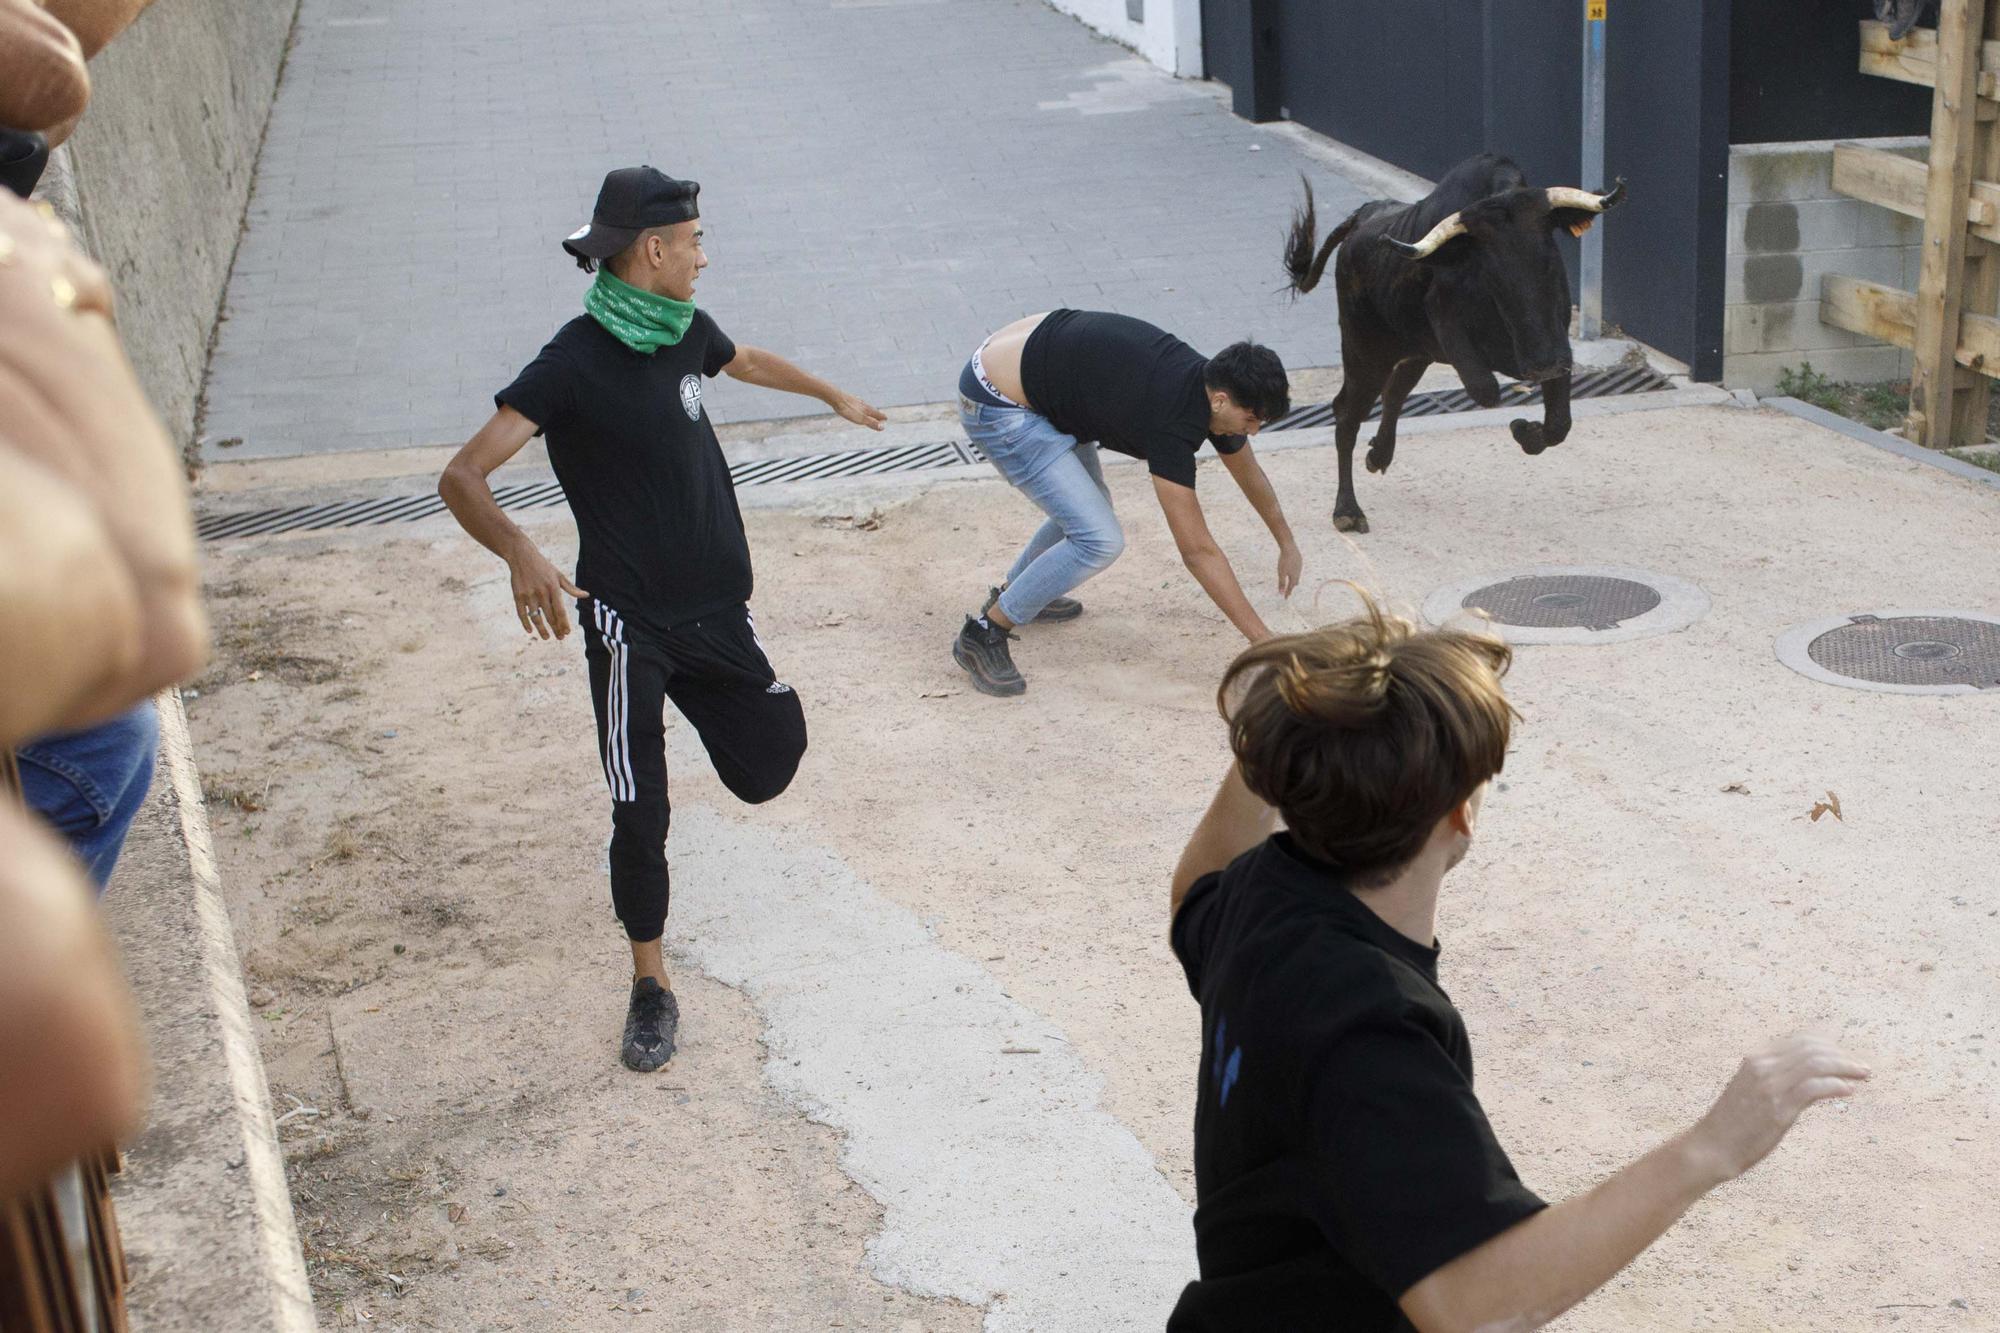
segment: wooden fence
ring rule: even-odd
[[[1927,447],[1941,448],[1985,442],[1992,376],[2000,376],[2000,176],[2000,0],[1942,0],[1937,29],[1912,29],[1901,42],[1891,40],[1885,24],[1871,21],[1860,24],[1861,72],[1934,88],[1929,162],[1851,143],[1835,148],[1832,184],[1841,193],[1924,221],[1919,288],[1913,293],[1844,275],[1829,275],[1822,280],[1822,322],[1912,350],[1913,362],[1907,435]]]

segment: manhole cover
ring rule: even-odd
[[[1437,590],[1424,603],[1425,618],[1441,626],[1479,618],[1513,644],[1577,644],[1615,642],[1685,629],[1706,613],[1710,602],[1701,588],[1684,580],[1646,570],[1609,566],[1534,566],[1464,579]]]
[[[1661,593],[1644,583],[1623,578],[1583,575],[1526,575],[1478,589],[1462,598],[1462,608],[1481,611],[1504,624],[1538,628],[1579,628],[1604,632],[1660,606]]]
[[[1845,683],[1871,687],[1892,687],[1929,692],[2000,689],[2000,620],[1952,613],[1914,614],[1877,613],[1845,617],[1828,626],[1814,625],[1810,635],[1803,635],[1805,656],[1816,666]]]

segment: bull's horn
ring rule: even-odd
[[[1382,238],[1391,246],[1412,258],[1426,258],[1448,241],[1467,232],[1459,212],[1454,212],[1434,226],[1428,233],[1415,244],[1408,243],[1392,237]]]
[[[1552,208],[1571,208],[1597,213],[1605,212],[1622,201],[1625,190],[1625,181],[1620,177],[1609,192],[1599,194],[1573,187],[1548,187],[1545,192]]]

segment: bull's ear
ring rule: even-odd
[[[1549,211],[1549,224],[1552,229],[1561,229],[1579,237],[1598,220],[1598,212],[1593,210],[1570,208],[1556,208]]]
[[[1621,176],[1609,191],[1599,193],[1564,187],[1552,187],[1546,191],[1551,205],[1549,221],[1551,228],[1562,228],[1579,237],[1593,225],[1598,215],[1615,207],[1624,200],[1626,190],[1625,181]]]

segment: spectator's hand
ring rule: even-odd
[[[850,422],[878,431],[882,430],[886,419],[883,413],[858,397],[843,392],[838,395],[832,405],[837,414]]]
[[[72,31],[33,0],[0,0],[0,123],[21,130],[48,131],[80,116],[89,99],[90,87],[83,49]]]
[[[1282,597],[1288,598],[1298,585],[1303,569],[1303,556],[1296,544],[1288,542],[1280,547],[1277,578],[1278,590]]]
[[[0,747],[10,747],[48,732],[74,729],[101,720],[126,705],[121,686],[136,666],[140,631],[139,603],[127,568],[90,505],[75,489],[5,443],[6,428],[0,425],[0,682]]]
[[[1713,1170],[1718,1181],[1733,1179],[1750,1169],[1776,1147],[1806,1107],[1820,1100],[1850,1096],[1872,1072],[1823,1038],[1802,1035],[1780,1040],[1745,1058],[1737,1072],[1713,1106],[1689,1134],[1689,1144]]]
[[[138,1015],[94,910],[93,895],[64,849],[23,815],[0,804],[0,1126],[0,1202],[15,1198],[87,1151],[129,1136],[142,1122],[146,1097],[146,1060]]]
[[[579,588],[537,549],[522,543],[527,548],[509,560],[514,604],[524,631],[544,638],[564,639],[571,630],[565,596],[581,599],[589,596]]]
[[[107,712],[194,674],[206,660],[208,643],[185,480],[171,443],[136,380],[111,324],[111,292],[102,270],[77,250],[59,221],[8,195],[0,198],[0,424],[5,443],[69,483],[90,502],[121,558],[138,597],[141,637],[138,662],[122,679]]]

